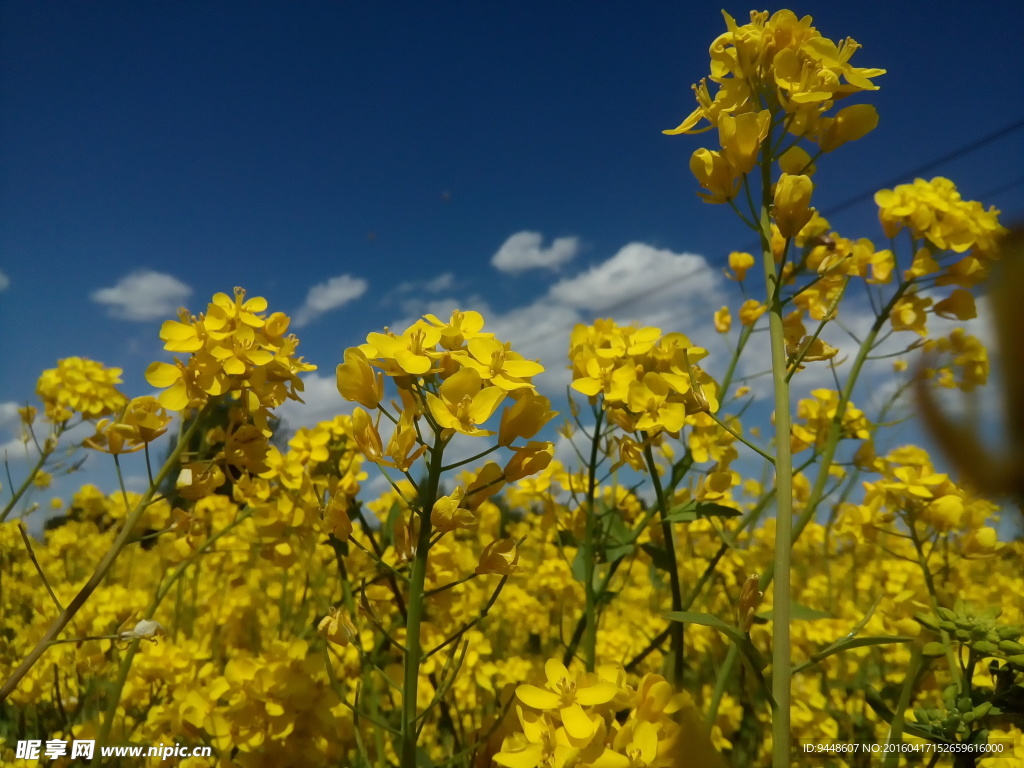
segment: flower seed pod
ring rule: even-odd
[[[993,643],[987,640],[980,640],[972,644],[972,647],[976,652],[988,655],[992,655],[998,652],[998,647]]]
[[[1017,625],[1004,625],[996,628],[996,632],[1000,640],[1018,640],[1021,636],[1022,632],[1022,628]]]

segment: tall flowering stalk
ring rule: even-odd
[[[759,237],[765,278],[764,304],[747,302],[745,326],[766,310],[770,337],[775,409],[776,534],[774,563],[761,579],[762,590],[774,579],[773,635],[773,764],[778,768],[790,764],[790,649],[791,545],[810,521],[826,493],[826,482],[839,444],[855,411],[851,403],[852,387],[885,327],[924,335],[928,313],[965,320],[976,314],[968,288],[981,279],[995,255],[995,239],[1001,231],[995,212],[961,200],[949,180],[920,181],[876,194],[881,224],[891,242],[904,229],[909,230],[912,257],[901,277],[893,250],[877,250],[869,240],[853,241],[840,237],[810,205],[815,187],[812,177],[817,159],[875,129],[879,117],[871,105],[857,104],[832,112],[836,102],[859,92],[877,89],[872,80],[886,70],[854,67],[849,61],[860,46],[850,38],[837,42],[822,37],[808,18],[783,10],[773,14],[752,12],[750,24],[740,26],[726,13],[727,31],[711,45],[711,75],[694,88],[699,106],[670,134],[695,133],[716,127],[720,147],[696,149],[689,163],[707,203],[728,204]],[[838,353],[820,335],[834,317],[853,277],[863,280],[877,318],[860,344],[841,395],[829,407],[831,426],[817,431],[821,459],[818,477],[794,526],[793,451],[807,447],[805,428],[792,422],[789,382],[807,363],[830,360]],[[939,302],[921,294],[921,285],[961,286]],[[735,253],[729,260],[741,281],[752,262]],[[899,280],[888,297],[871,288],[893,282]],[[819,325],[809,336],[803,322],[805,312]],[[713,97],[707,80],[719,86]]]
[[[752,12],[750,24],[741,26],[723,11],[728,31],[712,43],[710,80],[719,87],[712,98],[706,79],[694,87],[699,106],[669,135],[704,131],[703,120],[718,130],[719,149],[700,148],[694,152],[689,166],[704,190],[700,196],[708,203],[729,204],[758,237],[762,253],[774,389],[775,417],[776,525],[772,692],[776,705],[773,721],[773,763],[778,768],[790,764],[790,558],[793,514],[792,485],[790,367],[806,359],[815,339],[797,341],[801,360],[790,354],[785,325],[783,277],[799,265],[790,246],[815,214],[810,204],[814,186],[811,177],[813,158],[797,145],[803,139],[817,146],[816,157],[873,130],[878,116],[870,105],[854,105],[827,117],[836,100],[864,90],[876,90],[871,80],[885,71],[852,67],[849,60],[859,46],[851,39],[836,43],[824,37],[812,26],[810,17],[799,18],[789,10],[773,14]],[[782,166],[781,174],[773,168],[777,160]],[[745,211],[736,200],[746,201]]]
[[[666,448],[666,437],[678,438],[687,424],[694,425],[699,416],[717,411],[717,386],[697,364],[708,352],[692,343],[683,333],[664,334],[655,327],[621,327],[611,320],[600,320],[592,326],[577,326],[571,336],[569,353],[573,369],[572,389],[588,397],[593,410],[595,421],[587,472],[582,550],[584,557],[584,582],[586,601],[583,650],[588,671],[595,670],[599,607],[613,575],[654,514],[658,514],[661,547],[648,546],[668,580],[672,610],[677,613],[685,607],[675,543],[675,523],[669,518],[671,497],[692,462],[687,458],[674,469],[670,487],[663,488],[653,448]],[[611,438],[609,453],[618,452],[612,470],[627,465],[636,471],[649,473],[655,489],[655,503],[626,540],[616,540],[607,534],[597,541],[600,525],[595,502],[598,448],[608,437],[601,428],[605,420],[621,434]],[[675,621],[668,632],[672,661],[671,682],[681,688],[684,665],[684,624]],[[609,562],[598,579],[595,575],[599,559]],[[564,658],[569,661],[576,646],[571,643]]]
[[[419,695],[425,659],[452,644],[456,650],[445,667],[448,679],[429,678],[437,693],[427,709],[438,703],[444,712],[442,693],[452,684],[466,652],[461,637],[490,609],[506,580],[517,567],[519,541],[499,537],[484,547],[474,573],[427,590],[427,571],[436,565],[431,553],[445,536],[477,525],[476,510],[484,500],[500,491],[506,482],[514,482],[546,468],[554,452],[551,443],[531,440],[553,416],[549,401],[537,392],[531,378],[544,370],[539,363],[525,359],[484,329],[480,313],[455,311],[448,322],[429,314],[401,333],[370,333],[365,344],[345,351],[345,360],[337,369],[338,388],[343,397],[360,405],[353,414],[354,436],[364,456],[383,471],[410,512],[402,522],[393,521],[396,563],[374,558],[386,571],[392,594],[404,617],[401,648],[403,656],[403,681],[396,750],[403,766],[417,766],[417,743],[427,711],[420,711]],[[431,649],[424,648],[424,619],[431,599],[469,578],[495,574],[502,577],[479,617]],[[442,476],[468,461],[443,462],[445,450],[454,440],[497,437],[489,446],[481,448],[469,461],[481,459],[501,448],[512,452],[503,468],[489,461],[468,485],[459,485],[449,495],[441,495]],[[393,381],[400,397],[388,405],[385,401],[385,377]],[[382,417],[395,426],[386,448],[379,428]],[[484,426],[504,404],[497,432]],[[423,456],[425,478],[416,479],[412,469]],[[332,638],[330,622],[322,626]]]

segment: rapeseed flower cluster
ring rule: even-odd
[[[4,705],[27,716],[26,738],[42,732],[53,738],[96,737],[109,701],[100,681],[114,681],[127,653],[115,632],[128,618],[145,614],[168,575],[187,563],[182,589],[175,584],[153,614],[168,635],[139,645],[122,689],[111,738],[114,743],[211,743],[220,757],[185,761],[186,768],[221,765],[268,766],[297,762],[358,764],[359,745],[373,745],[381,730],[350,711],[358,704],[386,719],[394,710],[394,688],[371,685],[364,666],[372,658],[397,677],[399,657],[374,626],[400,620],[394,596],[368,585],[366,608],[334,606],[324,598],[377,573],[376,563],[356,546],[340,556],[326,535],[296,538],[291,560],[267,559],[265,529],[246,506],[218,493],[196,502],[191,512],[203,525],[190,547],[165,501],[150,506],[143,526],[164,532],[119,565],[74,620],[69,638],[101,637],[53,646]],[[428,589],[440,588],[473,571],[505,517],[509,536],[532,534],[491,615],[463,636],[468,645],[460,673],[445,694],[458,714],[452,726],[469,741],[487,736],[479,753],[501,765],[544,764],[542,758],[572,754],[584,765],[655,765],[708,744],[737,764],[764,764],[767,745],[759,736],[771,715],[758,701],[754,680],[729,684],[708,731],[687,724],[687,712],[701,721],[713,699],[714,673],[726,657],[731,641],[711,628],[688,624],[686,637],[694,678],[683,697],[659,676],[664,656],[657,648],[637,661],[661,631],[669,596],[650,579],[651,558],[639,547],[630,569],[620,569],[598,638],[599,669],[588,674],[574,663],[563,674],[560,649],[584,603],[583,588],[573,571],[574,548],[564,546],[557,521],[569,519],[572,511],[546,491],[522,491],[520,483],[512,518],[491,500],[477,508],[477,527],[434,551]],[[855,637],[920,637],[916,614],[929,610],[929,593],[912,542],[899,534],[895,504],[914,503],[921,534],[934,520],[938,543],[926,561],[944,599],[956,595],[975,605],[1003,605],[1006,623],[1024,623],[1021,607],[1002,598],[1021,589],[1020,544],[974,545],[992,523],[991,505],[933,475],[923,450],[909,448],[891,455],[865,478],[881,488],[863,503],[840,503],[836,532],[812,522],[796,545],[796,601],[814,613],[794,623],[794,665],[804,664],[852,632]],[[902,686],[910,654],[907,643],[861,646],[826,658],[798,677],[794,732],[798,738],[885,738],[888,725],[874,715],[859,681],[864,674],[882,691]],[[124,515],[124,501],[85,485],[33,552],[60,597],[86,577]],[[3,610],[11,633],[2,646],[5,669],[15,665],[41,631],[53,610],[13,522],[1,526],[5,579]],[[695,608],[724,618],[734,614],[745,577],[771,563],[772,520],[764,526],[736,534],[736,548],[717,560],[715,584],[706,588]],[[436,594],[424,629],[425,645],[432,649],[476,616],[494,586],[473,579]],[[682,579],[692,585],[716,558],[719,538],[711,521],[699,520],[676,530]],[[423,729],[422,746],[437,761],[454,754],[449,734],[435,721]],[[751,629],[752,642],[762,648],[770,644],[770,591]],[[424,704],[437,693],[429,679],[444,669],[444,654],[433,654],[423,666]],[[290,505],[288,487],[275,478],[257,506]],[[623,515],[643,513],[644,501],[611,483]],[[355,520],[350,539],[369,548],[372,531]],[[573,482],[559,466],[549,466],[551,490]],[[919,696],[941,698],[938,680],[924,687]],[[595,689],[562,705],[562,691]],[[329,421],[311,430],[315,438],[338,429]],[[518,504],[551,508],[540,520]],[[949,495],[961,500],[964,514],[951,514]],[[682,732],[683,748],[669,749]],[[290,448],[287,462],[301,460]]]
[[[816,144],[819,152],[827,153],[874,130],[879,119],[872,105],[854,105],[841,110],[833,116],[825,116],[836,101],[860,92],[878,90],[872,79],[885,73],[884,69],[854,67],[849,61],[861,45],[849,38],[837,43],[821,35],[808,17],[799,18],[790,10],[781,10],[770,16],[767,12],[751,12],[751,23],[741,26],[723,11],[728,30],[711,45],[711,73],[693,88],[699,106],[675,129],[663,131],[668,134],[699,133],[716,127],[721,149],[698,148],[692,155],[689,167],[705,191],[700,196],[710,203],[727,203],[740,193],[743,177],[755,168],[763,145],[776,127]],[[811,158],[795,144],[786,161],[787,171],[779,179],[774,191],[774,220],[784,238],[796,235],[812,216],[809,206],[813,185],[810,178]],[[708,79],[718,88],[712,96]]]
[[[71,357],[60,360],[56,368],[45,370],[38,380],[36,391],[43,405],[46,418],[55,423],[66,422],[76,413],[87,419],[101,418],[119,410],[127,403],[127,397],[115,387],[121,383],[121,369],[104,367],[101,363],[83,358]]]
[[[223,293],[215,294],[205,313],[195,316],[182,309],[179,320],[166,320],[159,334],[167,351],[188,354],[187,361],[176,357],[174,364],[154,362],[147,368],[146,378],[149,383],[164,390],[159,396],[160,404],[169,410],[178,412],[204,406],[212,396],[231,395],[262,430],[266,431],[269,409],[280,405],[287,399],[298,400],[304,384],[297,374],[316,369],[294,354],[299,340],[293,335],[285,336],[290,320],[284,313],[277,312],[265,317],[267,302],[262,296],[246,299],[244,290],[236,287],[233,298]]]

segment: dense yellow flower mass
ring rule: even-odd
[[[240,288],[213,296],[204,313],[166,321],[159,334],[173,361],[150,364],[145,379],[162,392],[132,399],[115,389],[122,371],[70,357],[42,374],[36,389],[50,434],[38,440],[37,406],[19,408],[24,444],[39,456],[0,516],[0,762],[15,761],[17,741],[95,739],[102,744],[208,745],[214,756],[182,759],[183,768],[313,765],[481,768],[710,768],[802,764],[773,728],[793,741],[901,745],[1002,745],[1004,752],[977,765],[1024,766],[1023,543],[999,538],[1000,507],[917,446],[893,443],[889,412],[910,386],[976,390],[988,382],[990,351],[964,327],[934,334],[931,317],[968,321],[978,313],[972,290],[1001,259],[999,212],[962,199],[949,179],[918,180],[875,195],[887,248],[839,234],[813,207],[815,162],[877,127],[877,112],[863,103],[831,112],[839,99],[872,90],[882,70],[851,65],[858,43],[824,38],[806,16],[754,12],[744,26],[725,13],[726,30],[711,46],[710,76],[695,86],[698,107],[672,134],[717,129],[718,148],[697,148],[689,163],[707,202],[730,203],[761,238],[766,291],[751,297],[759,258],[733,250],[725,273],[742,297],[714,312],[715,342],[736,339],[721,359],[678,330],[599,319],[571,330],[568,417],[557,429],[575,464],[545,438],[558,414],[534,380],[558,361],[526,360],[471,310],[421,317],[400,333],[384,328],[335,360],[339,416],[282,435],[273,410],[303,391],[301,374],[317,368],[299,357],[289,318]],[[106,494],[86,483],[65,503],[57,500],[38,540],[10,516],[69,466],[53,460],[76,414],[95,429],[79,443],[150,476],[147,491]],[[767,324],[775,351],[772,374],[777,390],[812,379],[789,409],[758,415],[753,382],[736,376],[745,347]],[[830,333],[857,289],[866,293],[870,328],[841,346]],[[871,359],[895,356],[893,399],[879,405],[884,383],[854,387]],[[929,753],[896,749],[885,765],[929,765]],[[789,546],[789,591],[776,588],[780,540]],[[384,491],[367,493],[370,464],[380,471]],[[779,679],[790,698],[787,721],[774,694]],[[912,339],[896,354],[882,346],[889,337]]]
[[[121,382],[121,369],[107,368],[100,363],[79,357],[71,357],[61,360],[56,368],[44,371],[39,379],[36,391],[44,406],[46,417],[53,422],[65,422],[77,413],[86,418],[99,418],[117,411],[127,403],[128,398],[114,387]]]

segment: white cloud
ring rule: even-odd
[[[192,292],[191,288],[174,277],[170,275],[150,270],[139,270],[123,278],[114,286],[93,291],[90,295],[91,301],[108,306],[108,313],[115,318],[133,321],[146,321],[175,315],[179,306]]]
[[[10,280],[8,276],[0,269],[0,292],[6,290],[10,285]]]
[[[288,400],[275,410],[276,414],[283,420],[288,431],[292,432],[300,427],[311,427],[322,421],[330,420],[339,413],[350,414],[355,405],[343,399],[338,391],[335,376],[331,374],[310,373],[301,377],[304,385],[304,391],[299,393],[304,403]]]
[[[325,282],[313,286],[309,291],[303,305],[295,314],[293,323],[295,327],[302,327],[326,312],[339,308],[349,302],[362,296],[369,286],[366,280],[345,274],[331,278]]]
[[[6,456],[13,458],[24,456],[24,445],[20,437],[21,431],[18,410],[23,405],[13,401],[0,402],[0,461]]]
[[[409,281],[403,282],[395,289],[399,293],[421,292],[436,293],[447,290],[454,286],[454,276],[452,272],[447,272],[425,281]]]
[[[545,367],[545,371],[533,379],[539,389],[554,402],[564,399],[565,387],[572,381],[567,358],[570,331],[576,324],[583,321],[577,310],[542,300],[532,305],[521,307],[499,315],[484,315],[486,320],[485,331],[493,332],[498,339],[511,342],[513,349],[528,359],[539,360]]]
[[[423,287],[426,291],[434,293],[450,289],[454,283],[454,277],[452,273],[448,272],[437,276],[423,284]]]
[[[607,311],[624,325],[633,322],[688,333],[696,343],[715,333],[711,328],[711,313],[722,303],[721,276],[709,268],[703,257],[685,253],[679,254],[634,242],[624,247],[611,258],[578,276],[558,281],[546,295],[532,303],[503,312],[492,311],[480,297],[423,299],[403,303],[404,316],[388,326],[397,329],[405,328],[420,315],[429,312],[446,319],[454,308],[480,310],[486,321],[485,330],[502,340],[511,342],[513,349],[528,359],[537,359],[545,365],[545,371],[534,380],[540,390],[554,402],[564,399],[565,389],[571,379],[567,356],[570,333],[576,324],[591,321],[594,311]]]
[[[522,231],[509,237],[493,257],[490,264],[500,271],[513,273],[535,268],[556,269],[562,264],[572,259],[579,251],[579,240],[575,237],[556,238],[548,248],[542,248],[542,233],[527,231]]]
[[[8,401],[6,402],[0,402],[0,429],[11,429],[20,423],[20,419],[18,410],[22,405],[14,401]]]
[[[575,277],[562,280],[551,288],[550,295],[561,304],[578,309],[599,312],[626,310],[639,307],[646,312],[654,305],[675,304],[685,298],[706,302],[718,294],[719,275],[710,270],[704,257],[689,253],[679,254],[640,243],[632,243],[622,248],[610,259]]]

